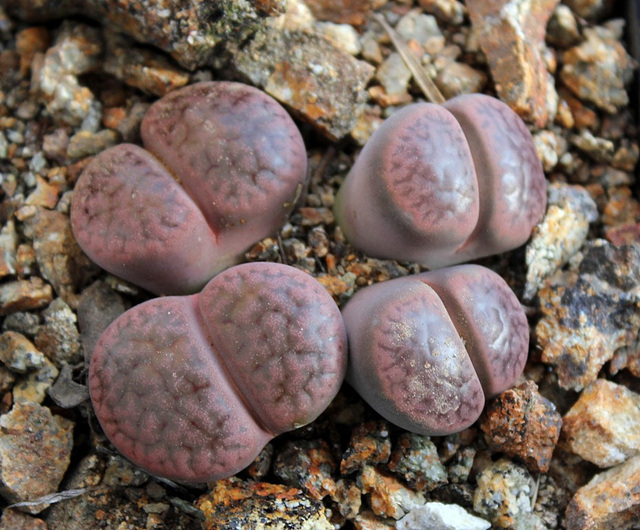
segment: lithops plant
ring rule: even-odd
[[[513,249],[526,242],[534,225],[541,220],[546,204],[546,181],[529,132],[520,118],[506,105],[497,99],[481,94],[470,94],[456,97],[441,104],[419,103],[408,106],[389,117],[367,142],[341,187],[335,203],[336,220],[353,246],[371,256],[418,262],[432,268],[454,264]]]
[[[181,294],[197,292],[216,273],[240,261],[248,247],[277,230],[284,222],[306,187],[307,157],[301,134],[288,114],[275,100],[256,88],[233,82],[204,82],[171,92],[151,106],[140,127],[145,149],[132,144],[122,144],[102,152],[84,170],[75,188],[71,211],[72,228],[77,241],[93,261],[108,271],[158,294]]]
[[[339,309],[323,287],[310,276],[292,267],[271,263],[249,263],[232,267],[213,278],[199,294],[156,298],[128,310],[109,326],[98,342],[90,364],[89,383],[91,398],[99,421],[109,439],[127,458],[155,475],[189,483],[210,481],[235,474],[251,463],[268,441],[278,434],[301,426],[313,420],[324,410],[340,388],[346,369],[346,333]]]
[[[347,303],[342,312],[347,330],[350,352],[347,379],[366,401],[384,417],[404,429],[425,435],[444,435],[460,431],[474,423],[483,409],[485,401],[513,385],[523,370],[528,351],[529,327],[523,311],[516,297],[504,280],[489,269],[476,265],[460,265],[376,284],[362,289]]]

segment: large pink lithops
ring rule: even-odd
[[[505,103],[480,93],[455,97],[442,105],[423,103],[411,105],[397,112],[384,122],[366,144],[340,190],[335,205],[336,217],[348,240],[357,248],[372,256],[418,262],[433,268],[462,262],[516,248],[527,241],[535,224],[540,221],[546,207],[546,181],[529,132],[520,118]]]
[[[108,438],[129,459],[155,475],[190,483],[209,481],[235,474],[248,465],[272,437],[311,422],[324,410],[340,388],[347,366],[346,333],[339,309],[321,285],[310,276],[292,267],[271,263],[252,263],[231,267],[211,280],[199,294],[158,298],[134,307],[115,320],[100,338],[91,361],[89,379],[91,398],[98,418]]]
[[[71,212],[72,227],[79,244],[92,260],[108,271],[158,294],[182,294],[196,292],[216,273],[239,261],[248,247],[277,230],[284,222],[306,187],[306,152],[301,135],[289,115],[276,101],[256,88],[234,82],[205,82],[171,92],[151,106],[142,123],[141,132],[145,149],[131,144],[122,144],[102,152],[85,169],[75,188]]]
[[[388,281],[363,288],[344,306],[343,315],[349,340],[350,358],[347,379],[369,404],[388,420],[410,431],[430,435],[445,435],[462,430],[476,421],[484,407],[485,401],[512,386],[523,370],[528,351],[529,327],[523,311],[516,297],[503,279],[488,269],[475,265],[461,265]]]

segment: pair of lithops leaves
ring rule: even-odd
[[[193,293],[206,284],[201,293],[155,299],[124,313],[103,333],[91,361],[90,390],[98,418],[111,441],[131,460],[155,474],[187,482],[207,481],[230,475],[247,466],[271,437],[310,422],[322,412],[339,389],[347,368],[347,335],[350,349],[349,381],[382,414],[399,425],[423,434],[440,435],[463,429],[477,419],[486,398],[512,385],[526,360],[528,326],[515,296],[498,275],[476,266],[462,266],[371,286],[356,294],[342,313],[316,280],[291,267],[269,263],[245,264],[219,271],[240,260],[247,247],[280,227],[306,185],[306,154],[298,131],[282,107],[260,91],[237,83],[202,83],[174,92],[152,105],[141,126],[145,149],[126,144],[106,151],[90,163],[77,185],[72,207],[72,224],[79,243],[95,261],[109,271],[159,294]],[[404,140],[418,144],[436,138],[419,127],[451,127],[451,119],[427,124],[420,109],[418,123],[408,127],[414,112],[406,110],[375,133],[347,179],[336,211],[348,220],[343,228],[358,246],[358,231],[373,228],[348,222],[379,206],[378,221],[391,247],[399,237],[389,231],[394,223],[400,232],[420,225],[406,221],[412,217],[408,191],[393,192],[409,179],[411,189],[443,185],[442,200],[437,190],[423,191],[421,198],[436,197],[435,208],[445,207],[451,192],[476,203],[497,190],[509,190],[522,209],[539,208],[526,164],[522,176],[493,177],[489,186],[458,179],[445,162],[428,163],[427,150],[438,160],[438,148],[398,145],[396,132],[404,130]],[[385,205],[379,171],[392,167],[412,170],[389,186],[389,201]],[[371,175],[371,189],[360,197],[350,195],[361,184],[363,171]],[[462,208],[462,214],[502,211],[495,197],[489,210],[474,206]],[[394,163],[373,160],[384,147]],[[436,253],[440,256],[458,247],[439,243]],[[514,135],[529,133],[516,116]],[[480,226],[503,228],[504,216]],[[507,161],[523,156],[523,139]],[[426,238],[423,243],[445,241],[446,234]],[[481,248],[471,236],[464,248]],[[416,179],[416,171],[427,171],[421,185]],[[438,167],[445,167],[443,177],[432,177]],[[406,162],[418,151],[421,163]],[[530,223],[536,212],[523,215]],[[458,145],[452,153],[467,153]]]

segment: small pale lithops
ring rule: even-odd
[[[461,265],[397,279],[362,288],[345,306],[343,314],[349,340],[350,356],[347,379],[366,401],[384,417],[404,429],[427,435],[444,435],[460,431],[474,423],[483,409],[485,401],[512,386],[522,372],[528,354],[529,328],[524,312],[515,295],[503,279],[488,269],[475,265]]]
[[[250,246],[280,228],[306,188],[306,152],[301,135],[289,115],[276,101],[256,88],[234,82],[208,82],[192,85],[172,92],[153,104],[145,116],[140,129],[145,149],[131,144],[122,144],[102,152],[85,169],[75,188],[71,211],[73,232],[79,244],[92,260],[108,271],[158,294],[182,294],[196,292],[218,272],[239,261]]]
[[[347,366],[346,333],[339,309],[324,288],[309,275],[292,267],[271,263],[251,263],[231,267],[211,280],[200,294],[157,298],[130,309],[112,323],[99,340],[90,364],[89,387],[96,414],[107,437],[130,460],[155,475],[187,483],[210,481],[235,474],[251,463],[268,441],[275,436],[313,421],[328,405],[340,388]]]
[[[544,213],[546,204],[546,180],[530,134],[522,120],[505,104],[494,98],[479,93],[455,97],[441,105],[420,103],[406,107],[388,118],[366,144],[340,190],[335,205],[336,218],[352,246],[372,256],[418,262],[432,268],[454,264],[513,249],[525,243]]]

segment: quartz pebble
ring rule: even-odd
[[[497,528],[516,528],[519,520],[531,515],[532,509],[530,498],[533,486],[533,480],[526,470],[506,459],[500,459],[483,470],[477,478],[478,485],[474,494],[473,507],[475,512],[488,520]]]
[[[90,115],[93,105],[97,102],[93,94],[87,87],[81,86],[78,76],[96,68],[99,62],[102,51],[102,44],[99,31],[87,25],[68,22],[64,22],[53,46],[47,50],[37,81],[40,90],[47,100],[47,110],[58,120],[71,125],[78,126]]]
[[[216,530],[222,528],[251,528],[257,530],[277,528],[294,528],[298,530],[333,530],[333,526],[329,521],[322,502],[308,498],[298,489],[281,485],[257,482],[244,482],[236,478],[218,480],[209,493],[198,499],[197,506],[204,514],[205,518],[202,528],[206,530]]]
[[[635,456],[622,464],[595,475],[589,483],[579,489],[573,497],[566,510],[564,523],[567,530],[585,530],[608,529],[629,530],[637,527],[637,523],[640,518],[640,456]]]
[[[409,82],[412,76],[410,71],[400,56],[397,52],[391,52],[377,70],[376,77],[380,82],[384,88],[386,95],[399,97],[406,96]]]
[[[18,244],[18,238],[13,220],[9,220],[2,228],[0,232],[0,277],[3,277],[15,274],[17,265],[16,262],[17,258],[16,255]]]
[[[363,493],[368,494],[370,505],[375,515],[389,517],[397,520],[425,502],[425,498],[422,493],[413,491],[403,484],[396,478],[385,474],[377,468],[370,466],[365,466],[358,477],[358,484]]]
[[[433,52],[434,48],[441,48],[444,46],[445,38],[438,25],[436,18],[432,15],[421,13],[420,10],[412,10],[399,20],[395,28],[399,36],[405,41],[412,41],[418,44],[424,50],[428,50]]]
[[[470,514],[460,506],[435,502],[428,502],[412,511],[397,522],[396,527],[399,530],[415,530],[421,528],[433,530],[488,530],[492,525],[485,520]]]
[[[552,82],[540,51],[544,46],[545,27],[559,0],[546,0],[535,2],[528,2],[521,0],[500,0],[493,2],[481,0],[468,0],[467,5],[472,24],[477,33],[480,46],[486,55],[499,97],[521,116],[526,121],[530,121],[542,127],[555,117],[549,111],[548,98],[555,96]]]
[[[542,316],[535,328],[535,335],[540,348],[542,361],[555,366],[559,386],[565,389],[581,390],[595,381],[603,365],[612,358],[617,350],[624,347],[631,348],[636,342],[640,326],[639,292],[640,278],[640,245],[616,247],[603,240],[595,240],[587,243],[582,250],[581,259],[576,259],[569,270],[560,272],[546,280],[538,293],[539,305]]]
[[[598,219],[597,206],[585,188],[581,186],[561,183],[552,183],[547,187],[548,197],[548,208],[542,220],[535,228],[531,239],[527,245],[525,258],[527,266],[526,283],[523,296],[526,300],[531,300],[542,285],[544,279],[566,264],[578,251],[583,244],[587,237],[590,223]]]
[[[32,403],[16,403],[10,412],[0,417],[0,494],[10,503],[34,500],[56,491],[69,464],[73,440],[73,422],[60,416],[54,416],[48,408]],[[46,503],[24,508],[31,513],[38,513],[46,507]]]
[[[358,34],[354,28],[347,24],[337,24],[330,22],[319,22],[314,26],[318,31],[337,48],[350,55],[357,56],[362,50],[362,46],[360,42]]]
[[[559,437],[562,420],[553,403],[540,395],[536,384],[532,381],[528,381],[512,389],[506,390],[489,403],[480,425],[487,443],[492,452],[502,453],[508,457],[517,457],[532,472],[540,472],[544,473],[548,471],[552,455]]]
[[[627,459],[640,453],[640,394],[633,392],[625,387],[603,379],[598,379],[583,391],[578,400],[564,417],[562,435],[571,450],[586,460],[592,462],[600,467],[609,467],[622,463]]]

